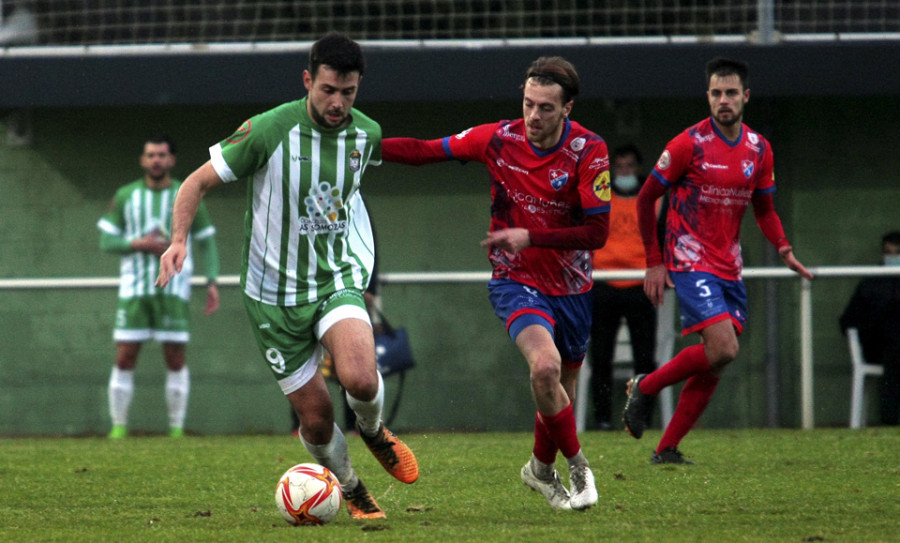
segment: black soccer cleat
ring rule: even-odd
[[[638,374],[627,382],[627,398],[624,409],[623,416],[623,421],[627,431],[635,438],[640,440],[646,427],[648,418],[653,407],[655,397],[642,393],[639,386],[640,381],[647,376],[645,374]]]
[[[686,460],[681,453],[676,447],[667,447],[658,453],[654,453],[650,459],[651,464],[674,464],[693,465],[694,461]]]

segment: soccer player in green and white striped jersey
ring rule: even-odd
[[[384,427],[382,419],[384,384],[376,368],[373,332],[362,294],[369,284],[374,261],[374,246],[371,227],[359,189],[366,166],[380,164],[381,129],[377,123],[353,107],[366,64],[358,44],[343,34],[331,33],[314,43],[302,78],[309,95],[300,100],[287,103],[246,120],[234,134],[210,148],[210,160],[187,178],[175,202],[171,247],[162,255],[157,285],[166,286],[185,262],[188,231],[205,193],[223,183],[247,179],[248,194],[241,278],[245,304],[260,352],[300,419],[300,439],[316,461],[330,469],[339,479],[352,518],[382,518],[386,516],[353,470],[344,435],[335,423],[330,394],[319,366],[326,351],[331,354],[337,375],[356,418],[361,438],[388,472],[402,482],[411,483],[418,478],[418,464],[411,450]]]
[[[133,373],[142,344],[152,338],[162,343],[165,362],[168,369],[165,390],[171,436],[182,436],[190,385],[189,373],[185,360],[185,346],[189,339],[189,311],[190,281],[193,268],[192,258],[188,252],[182,271],[165,288],[157,288],[154,283],[158,270],[158,259],[168,246],[172,220],[172,206],[181,183],[171,177],[170,172],[175,164],[175,145],[163,135],[146,140],[139,160],[145,176],[120,188],[116,193],[107,212],[97,223],[101,233],[100,246],[103,251],[121,255],[119,293],[113,338],[117,345],[117,355],[109,383],[109,405],[112,422],[111,439],[126,436],[128,412],[134,389]],[[218,308],[219,298],[216,282],[219,267],[214,227],[205,206],[201,206],[190,233],[208,280],[206,314],[211,314]]]

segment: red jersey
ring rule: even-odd
[[[667,217],[664,261],[667,269],[673,271],[705,271],[728,280],[739,280],[743,265],[740,242],[740,224],[753,195],[774,192],[773,157],[770,144],[764,137],[743,124],[737,141],[729,141],[715,126],[710,117],[683,132],[670,141],[651,174],[666,187],[671,187],[670,204]]]
[[[452,159],[482,162],[487,166],[491,185],[491,231],[517,227],[536,230],[557,229],[581,225],[587,215],[608,213],[610,208],[609,165],[607,145],[602,138],[573,121],[566,120],[560,143],[551,149],[544,150],[534,147],[526,138],[524,121],[520,119],[476,126],[456,135],[439,139],[440,147],[413,150],[398,143],[396,138],[384,139],[382,152],[385,160],[416,164]],[[587,249],[560,249],[532,246],[513,254],[492,245],[489,256],[495,279],[509,279],[534,287],[548,295],[561,296],[587,292],[592,286],[591,250]],[[436,152],[441,153],[441,157],[429,156]]]

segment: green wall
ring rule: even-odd
[[[33,144],[0,146],[0,278],[116,276],[117,258],[99,252],[96,224],[118,186],[141,175],[136,161],[145,135],[164,130],[180,144],[176,176],[184,177],[207,158],[207,147],[231,132],[245,118],[274,104],[254,106],[150,107],[33,110]],[[889,135],[900,120],[900,99],[891,97],[856,99],[753,99],[745,121],[771,138],[776,152],[777,206],[799,259],[809,266],[876,264],[880,234],[899,227],[895,210],[900,191],[890,175],[899,168]],[[385,285],[383,293],[386,313],[394,324],[408,327],[419,366],[408,374],[395,429],[528,430],[534,420],[526,367],[489,305],[484,284],[471,284]],[[111,328],[115,289],[0,291],[0,435],[105,433],[109,426],[105,389],[114,355]],[[483,165],[446,163],[418,168],[390,165],[369,169],[363,190],[375,219],[381,271],[488,271],[485,251],[478,246],[488,226],[489,191]],[[289,428],[288,406],[254,348],[237,287],[222,289],[222,309],[212,317],[202,316],[202,290],[195,291],[193,339],[188,352],[193,384],[187,428],[200,433],[281,432]],[[796,281],[777,281],[778,322],[764,322],[765,298],[762,280],[747,280],[751,313],[739,358],[729,368],[701,424],[722,428],[766,425],[765,334],[767,327],[778,328],[782,386],[780,425],[799,426],[799,349]],[[611,147],[633,140],[644,150],[648,167],[671,137],[706,114],[704,99],[691,100],[595,101],[576,104],[572,117],[605,136]],[[849,360],[836,321],[857,280],[824,278],[814,283],[817,425],[846,425],[849,409]],[[520,115],[518,103],[500,102],[366,104],[362,94],[358,106],[381,122],[386,136],[440,137],[479,123]],[[138,367],[131,425],[136,431],[161,432],[166,428],[161,350],[153,343],[146,345]],[[223,274],[238,274],[245,185],[237,182],[209,196],[209,206],[217,227]],[[751,267],[766,265],[768,246],[749,216],[744,225],[745,263]],[[388,405],[397,392],[397,378],[388,378]],[[678,340],[682,346],[697,339]]]

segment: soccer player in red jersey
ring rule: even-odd
[[[751,203],[756,221],[766,238],[775,246],[786,266],[809,280],[813,275],[795,258],[773,204],[774,181],[772,148],[765,138],[742,123],[744,108],[750,96],[746,63],[717,57],[706,64],[707,96],[712,115],[670,140],[638,198],[639,220],[646,257],[645,293],[655,305],[661,304],[665,286],[675,287],[681,313],[682,335],[699,332],[703,343],[685,348],[668,363],[647,375],[638,375],[628,382],[628,395],[623,416],[626,428],[634,438],[641,438],[652,398],[667,386],[686,380],[673,416],[650,460],[653,464],[687,463],[677,446],[704,411],[718,383],[721,372],[739,354],[738,338],[747,319],[746,292],[741,278],[742,264],[740,237],[741,219]],[[663,256],[657,240],[655,201],[671,190]]]
[[[454,136],[431,140],[389,138],[382,141],[383,160],[418,165],[455,159],[485,163],[489,173],[492,201],[490,230],[481,245],[488,247],[493,272],[489,287],[491,304],[529,365],[532,393],[537,407],[533,456],[520,472],[524,483],[543,494],[553,508],[585,510],[598,500],[594,478],[578,440],[572,404],[576,380],[584,358],[590,330],[592,273],[591,250],[602,247],[607,237],[610,193],[608,147],[603,139],[568,118],[580,86],[576,69],[562,57],[541,57],[528,68],[523,89],[523,118],[479,125]],[[560,481],[554,465],[559,451],[567,460],[571,493]]]

